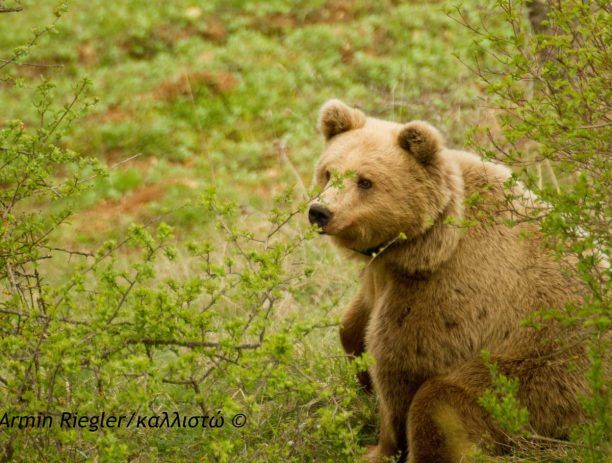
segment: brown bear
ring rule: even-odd
[[[502,453],[508,444],[507,436],[480,404],[479,399],[491,383],[491,374],[480,354],[485,348],[501,373],[519,379],[518,401],[527,408],[532,433],[562,439],[583,415],[577,398],[587,389],[583,372],[587,361],[578,332],[564,333],[553,321],[538,328],[520,325],[529,313],[543,308],[563,308],[565,304],[579,300],[581,287],[544,248],[538,227],[528,220],[510,225],[507,220],[519,218],[535,200],[519,185],[509,186],[510,169],[484,160],[474,154],[445,148],[439,131],[421,120],[402,124],[371,118],[337,100],[328,101],[322,108],[318,125],[327,143],[316,167],[315,179],[324,189],[309,211],[309,220],[349,254],[364,261],[360,290],[341,319],[340,334],[343,347],[351,357],[366,351],[375,359],[369,371],[379,403],[380,427],[379,444],[371,448],[366,457],[370,462],[398,456],[412,463],[460,462],[477,449]],[[338,181],[329,182],[338,173]]]

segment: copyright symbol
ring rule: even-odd
[[[236,428],[240,428],[244,426],[246,424],[247,418],[244,414],[237,414],[233,416],[232,421],[232,425]]]

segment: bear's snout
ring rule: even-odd
[[[308,217],[311,224],[315,224],[321,228],[324,228],[330,221],[333,215],[333,213],[326,207],[320,204],[313,204],[309,210]]]

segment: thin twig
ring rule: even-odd
[[[23,7],[9,7],[11,8],[4,7],[0,7],[0,13],[5,13],[18,12],[23,11]]]
[[[127,344],[143,344],[149,346],[174,346],[196,348],[198,347],[215,348],[221,347],[221,343],[210,341],[183,341],[171,339],[142,338],[140,339],[135,339],[127,340]],[[247,349],[256,349],[260,347],[262,343],[246,343],[231,347],[234,349],[240,350]]]
[[[293,174],[297,181],[297,183],[300,188],[302,195],[305,200],[308,200],[308,191],[301,177],[294,164],[293,164],[288,156],[288,148],[287,144],[285,140],[278,140],[275,144],[277,148],[280,157],[282,161],[286,164]]]

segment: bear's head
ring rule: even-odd
[[[421,120],[401,124],[367,117],[360,110],[350,107],[338,100],[330,100],[320,109],[319,128],[326,140],[325,149],[316,166],[315,180],[324,190],[309,210],[309,220],[341,246],[368,255],[400,237],[410,240],[422,235],[438,221],[451,202],[453,187],[451,180],[457,177],[456,167],[443,156],[443,139],[435,128]]]

